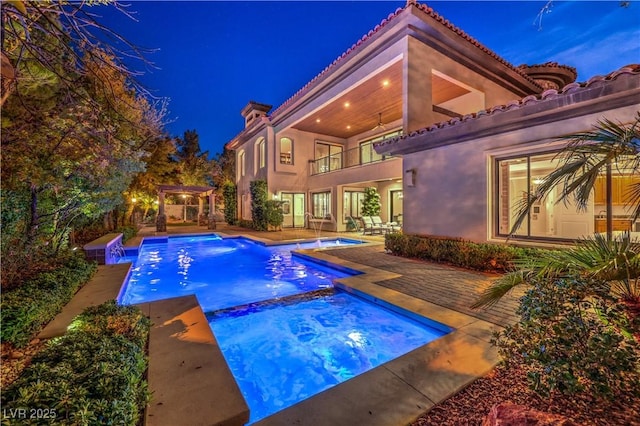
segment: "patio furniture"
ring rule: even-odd
[[[369,234],[370,235],[379,234],[383,234],[382,233],[384,229],[379,225],[375,224],[370,216],[364,216],[361,218],[363,225],[363,235]]]
[[[391,223],[384,223],[381,218],[380,216],[372,216],[371,218],[373,222],[374,226],[378,226],[379,227],[386,233],[393,231],[393,227],[392,227]]]

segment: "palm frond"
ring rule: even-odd
[[[556,187],[560,187],[557,202],[574,203],[579,210],[586,211],[598,177],[610,166],[633,175],[640,175],[640,111],[632,124],[626,125],[605,118],[597,122],[592,131],[582,132],[562,136],[557,139],[568,141],[566,146],[554,159],[559,162],[559,167],[542,179],[535,192],[517,202],[515,206],[515,219],[509,234],[513,236],[525,221],[534,203],[545,199]],[[632,185],[630,204],[634,220],[640,217],[640,183]]]
[[[525,278],[525,272],[521,270],[508,273],[492,283],[492,285],[483,291],[480,296],[471,306],[472,309],[489,308],[498,302],[507,294],[516,287],[527,282]]]

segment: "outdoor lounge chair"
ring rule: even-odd
[[[363,225],[363,235],[366,235],[368,233],[371,235],[378,234],[382,234],[383,230],[383,228],[379,225],[375,224],[370,216],[364,216],[361,218]]]
[[[382,222],[382,218],[379,217],[381,216],[371,216],[371,220],[373,221],[373,225],[375,226],[379,226],[385,233],[390,232],[395,232],[400,230],[400,227],[394,222],[388,222],[386,223]]]

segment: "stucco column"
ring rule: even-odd
[[[159,200],[158,211],[158,215],[156,221],[156,228],[158,232],[166,232],[166,226],[165,203],[165,194],[161,191],[158,195]]]
[[[216,229],[215,212],[215,195],[213,192],[209,194],[209,210],[208,225],[208,229]]]
[[[433,66],[433,59],[428,54],[426,47],[416,39],[409,37],[407,47],[408,53],[403,63],[403,129],[405,134],[421,129],[434,123],[434,117],[432,99],[432,81],[431,70]]]
[[[204,199],[202,195],[198,195],[198,225],[201,226],[207,226],[207,218],[204,214]]]

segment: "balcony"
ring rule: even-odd
[[[385,161],[394,158],[393,156],[384,156],[376,153],[372,146],[370,144],[357,147],[344,151],[314,160],[309,160],[310,164],[310,173],[312,176],[349,168]]]

